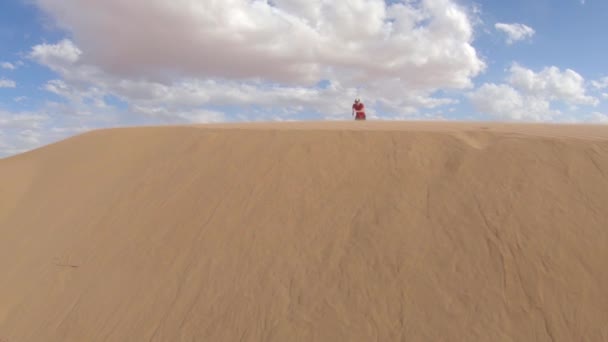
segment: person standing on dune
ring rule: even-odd
[[[352,107],[352,115],[355,116],[355,120],[366,120],[365,107],[363,103],[361,102],[359,98],[356,98],[354,103]]]

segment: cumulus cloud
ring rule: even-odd
[[[224,121],[224,114],[220,112],[202,109],[186,110],[169,110],[163,106],[146,106],[136,105],[132,108],[135,112],[155,118],[162,122],[173,122],[196,123],[205,123],[220,122]]]
[[[510,120],[524,120],[539,121],[554,120],[563,113],[550,107],[552,103],[560,103],[570,106],[583,105],[598,106],[599,100],[591,96],[587,95],[585,81],[583,77],[574,71],[569,69],[562,71],[558,68],[553,66],[544,68],[538,72],[523,67],[515,62],[510,68],[508,77],[506,78],[507,84],[486,83],[468,96],[476,109],[480,112],[492,115],[498,118]]]
[[[24,129],[39,128],[43,122],[49,119],[46,115],[30,113],[13,113],[1,110],[0,111],[0,128],[5,129]]]
[[[187,112],[202,109],[194,107],[225,105],[248,106],[257,105],[275,108],[289,107],[288,113],[296,110],[321,111],[325,116],[348,112],[348,104],[335,105],[336,99],[350,101],[359,89],[371,108],[375,106],[396,112],[414,112],[420,108],[432,108],[453,101],[432,96],[437,89],[464,89],[472,87],[472,79],[484,70],[485,66],[472,44],[473,30],[469,11],[450,0],[428,0],[387,4],[384,0],[351,0],[338,2],[289,0],[261,1],[236,0],[210,1],[179,0],[170,3],[158,0],[110,1],[38,0],[38,4],[57,20],[58,24],[71,32],[74,39],[34,47],[29,56],[60,74],[65,82],[81,91],[93,86],[118,97],[135,108],[163,108],[169,112],[176,110]],[[321,81],[329,83],[328,87],[320,88],[316,86]],[[51,84],[48,91],[61,91]]]
[[[471,101],[479,112],[490,114],[502,120],[509,120],[542,121],[552,119],[558,112],[551,110],[549,101],[541,97],[526,95],[509,85],[504,84],[498,85],[491,83],[482,86],[470,96]]]
[[[593,112],[591,116],[591,120],[590,121],[595,123],[608,124],[608,115],[598,112]]]
[[[496,23],[494,27],[498,30],[501,31],[507,35],[507,44],[513,44],[513,43],[531,38],[535,33],[534,29],[524,24],[516,23],[511,24],[503,23]]]
[[[30,129],[26,129],[21,131],[20,131],[17,137],[19,141],[26,145],[27,146],[34,146],[40,144],[42,135],[42,133],[38,131],[35,131]]]
[[[1,62],[0,65],[1,68],[11,70],[15,70],[16,68],[17,67],[13,64],[8,62]]]
[[[16,82],[12,80],[3,78],[1,78],[0,81],[0,88],[15,88],[16,86]]]
[[[437,94],[437,90],[472,89],[475,77],[484,71],[486,66],[473,45],[476,10],[460,6],[456,0],[419,0],[415,1],[353,0],[336,1],[314,0],[235,0],[213,1],[183,0],[168,1],[160,0],[33,0],[60,27],[66,30],[70,38],[33,46],[28,57],[53,71],[58,76],[42,85],[43,89],[61,98],[47,103],[38,111],[48,118],[40,127],[15,128],[5,141],[13,141],[12,150],[24,148],[37,141],[41,144],[85,129],[116,125],[141,123],[206,122],[244,120],[291,120],[295,118],[350,118],[350,103],[355,96],[361,96],[370,112],[370,117],[379,118],[439,115],[442,106],[458,103],[455,99]]]
[[[48,91],[66,99],[70,108],[64,112],[79,115],[91,115],[98,109],[104,109],[109,108],[104,99],[106,95],[105,91],[97,86],[78,87],[77,85],[72,85],[60,79],[47,81],[43,88]]]
[[[599,102],[596,98],[586,95],[586,87],[584,78],[579,74],[573,70],[569,69],[562,71],[558,68],[553,66],[543,68],[540,72],[536,73],[515,63],[510,70],[509,83],[525,92],[537,96],[541,96],[553,100],[559,100],[567,102],[569,104],[580,104],[595,105]]]
[[[567,123],[580,124],[604,124],[608,125],[608,115],[601,112],[594,111],[590,113],[582,115],[574,116],[569,117],[566,121]]]
[[[46,43],[34,46],[31,51],[30,56],[39,62],[52,68],[59,68],[77,62],[83,52],[70,40],[65,39],[55,44],[48,44]]]
[[[35,147],[39,145],[40,141],[35,139],[41,134],[35,134],[44,124],[50,118],[45,115],[25,112],[14,113],[5,111],[0,109],[0,157],[22,152]]]
[[[162,0],[136,0],[80,1],[38,0],[39,5],[56,18],[61,26],[71,31],[82,50],[87,63],[97,65],[112,73],[126,76],[163,77],[176,74],[208,78],[261,79],[288,84],[312,85],[320,80],[340,77],[342,81],[361,82],[399,76],[413,86],[461,87],[470,85],[470,78],[478,74],[484,66],[471,44],[472,30],[466,11],[450,0],[431,0],[386,4],[384,0],[348,0],[336,2],[317,0],[276,0],[271,2],[242,0],[210,1],[180,0],[169,2]],[[69,51],[70,58],[77,58],[79,50],[63,46],[60,50]]]
[[[591,82],[594,88],[599,89],[603,89],[608,88],[608,77],[604,77],[598,80],[595,80]]]
[[[0,157],[5,157],[10,155],[27,151],[45,144],[53,142],[73,134],[96,128],[105,127],[109,127],[116,123],[115,118],[111,114],[100,112],[105,115],[85,117],[79,116],[70,116],[66,117],[64,114],[64,108],[59,107],[57,103],[48,103],[34,112],[22,111],[14,112],[0,109]]]

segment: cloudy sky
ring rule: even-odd
[[[94,128],[134,125],[270,120],[351,120],[350,107],[357,94],[366,105],[371,119],[480,120],[608,123],[608,9],[606,0],[148,0],[1,0],[0,11],[0,157],[12,155]]]

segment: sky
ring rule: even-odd
[[[351,120],[351,106],[355,97],[361,97],[370,120],[462,120],[608,124],[608,20],[608,0],[599,0],[263,0],[1,0],[0,5],[0,158],[20,153],[84,132],[105,127],[195,123],[303,120]]]

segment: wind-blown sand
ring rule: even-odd
[[[0,342],[56,341],[561,341],[608,341],[608,127],[472,123],[376,122],[359,122],[256,124],[129,128],[94,131],[0,161]]]

